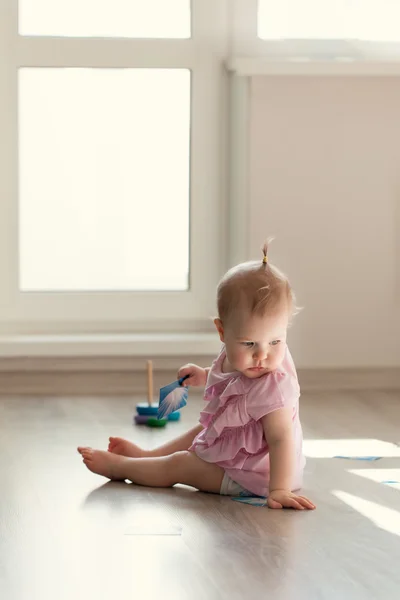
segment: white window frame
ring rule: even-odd
[[[283,75],[287,74],[312,75],[400,75],[400,43],[365,42],[352,40],[265,40],[258,37],[257,24],[258,0],[232,0],[232,40],[231,53],[228,63],[229,70],[239,75]]]
[[[117,39],[18,36],[18,0],[2,0],[0,8],[0,152],[1,175],[0,182],[0,334],[36,332],[42,334],[101,331],[110,332],[206,331],[210,329],[210,316],[214,314],[215,286],[225,267],[226,243],[223,214],[225,209],[224,106],[227,82],[222,66],[227,53],[227,0],[192,0],[192,34],[190,39]],[[189,68],[192,73],[192,107],[191,124],[190,289],[186,292],[60,293],[20,292],[18,288],[18,152],[17,77],[19,67]],[[160,262],[153,268],[162,268],[162,240],[160,240]]]

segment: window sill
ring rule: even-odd
[[[200,356],[214,355],[218,353],[221,345],[217,335],[213,333],[143,333],[139,334],[90,334],[46,335],[0,335],[0,357],[65,357],[88,356],[93,357],[128,356],[135,357],[146,356],[150,358],[154,356],[161,357],[193,355]]]
[[[239,76],[283,76],[287,75],[302,76],[373,76],[377,77],[400,76],[400,60],[386,61],[367,61],[347,59],[323,60],[310,59],[276,60],[269,60],[261,58],[235,57],[227,62],[227,70]]]

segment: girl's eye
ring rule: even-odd
[[[272,340],[274,341],[270,342],[270,345],[275,346],[279,344],[280,342],[280,340]]]
[[[248,348],[253,347],[254,345],[254,343],[252,342],[242,342],[242,345]]]

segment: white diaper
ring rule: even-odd
[[[222,482],[220,492],[221,495],[232,496],[252,496],[253,494],[234,481],[225,473]]]

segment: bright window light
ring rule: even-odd
[[[328,40],[349,40],[395,42],[400,41],[400,0],[263,0],[259,0],[258,15],[258,34],[260,38],[268,40],[295,39]]]
[[[189,285],[189,221],[190,71],[183,69],[104,69],[22,68],[19,73],[19,233],[20,289],[24,291],[86,291],[187,290]]]
[[[19,0],[19,31],[20,35],[43,36],[91,37],[161,38],[190,38],[191,22],[190,0]]]

